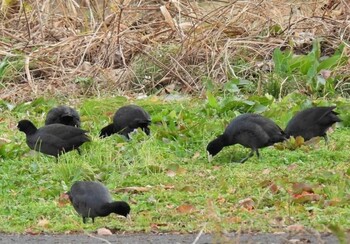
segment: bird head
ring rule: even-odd
[[[213,156],[214,156],[220,152],[224,146],[224,142],[223,137],[222,135],[212,141],[208,144],[206,149],[208,153],[208,155]]]
[[[18,122],[17,128],[21,131],[27,134],[35,133],[35,132],[37,129],[31,121],[27,120],[22,120]]]
[[[127,218],[130,213],[130,211],[131,209],[129,204],[123,201],[116,201],[115,203],[114,201],[113,208],[113,212],[119,215],[121,215]]]

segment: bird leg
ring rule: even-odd
[[[150,129],[148,127],[144,127],[142,128],[145,133],[145,134],[149,136],[150,134]]]
[[[327,134],[324,134],[322,137],[324,138],[326,146],[327,145],[328,145],[329,140]]]
[[[254,155],[255,150],[253,148],[250,153],[249,152],[248,156],[240,160],[239,163],[243,163],[247,160]],[[259,155],[258,151],[256,150],[257,151],[257,155]]]
[[[257,148],[255,151],[258,159],[260,159],[260,154]]]

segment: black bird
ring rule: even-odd
[[[57,106],[59,107],[52,108],[48,113],[45,121],[45,125],[53,124],[57,123],[67,125],[78,127],[80,127],[80,123],[81,123],[79,114],[76,110],[70,107],[66,106]]]
[[[135,129],[140,128],[148,135],[150,134],[150,130],[148,127],[151,123],[151,118],[149,114],[142,108],[138,106],[134,105],[128,105],[122,107],[117,110],[113,118],[113,123],[103,128],[100,133],[100,137],[103,138],[111,135],[117,133],[123,135],[129,139],[129,133]]]
[[[232,120],[225,130],[223,134],[219,136],[208,144],[207,149],[210,156],[214,156],[221,151],[223,147],[232,145],[236,144],[240,144],[245,147],[252,149],[248,156],[239,161],[240,163],[244,163],[247,159],[253,156],[255,151],[258,158],[260,157],[258,149],[272,145],[275,143],[284,141],[287,137],[281,128],[271,120],[260,115],[256,114],[247,113],[239,116]]]
[[[342,121],[337,115],[339,114],[333,110],[337,107],[335,106],[329,107],[314,107],[310,108],[300,111],[288,122],[285,132],[288,136],[302,136],[305,141],[309,140],[314,137],[320,136],[324,138],[326,142],[328,142],[328,138],[326,132],[334,123]]]
[[[47,125],[38,129],[35,126],[31,121],[27,120],[22,120],[17,125],[18,129],[26,134],[26,143],[30,148],[39,152],[57,157],[62,154],[70,151],[75,149],[79,150],[79,146],[86,142],[91,141],[87,134],[86,136],[87,131],[74,127],[61,124],[55,124]]]
[[[128,217],[130,212],[130,208],[129,204],[123,201],[113,201],[109,192],[107,188],[103,184],[99,182],[89,181],[76,181],[72,186],[69,192],[67,193],[72,204],[74,208],[83,218],[83,223],[86,223],[86,218],[92,218],[93,224],[95,217],[103,217],[107,216],[112,213]]]

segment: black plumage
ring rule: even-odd
[[[286,139],[286,135],[280,127],[271,120],[260,115],[256,114],[247,113],[239,116],[232,120],[225,130],[223,134],[219,136],[208,144],[207,149],[208,153],[213,156],[220,152],[224,148],[222,147],[238,144],[251,149],[251,151],[248,156],[239,161],[243,164],[246,160],[254,155],[254,152],[256,152],[258,158],[260,156],[258,149],[272,145],[275,143],[284,141]]]
[[[151,124],[151,118],[149,114],[142,108],[138,106],[134,105],[128,105],[122,107],[117,110],[113,118],[113,123],[103,128],[100,133],[100,137],[103,138],[111,135],[117,133],[123,135],[129,139],[129,133],[138,128],[140,128],[148,135],[150,134],[150,130],[148,126]]]
[[[332,106],[330,107],[314,107],[310,108],[300,111],[288,122],[285,132],[288,136],[302,136],[305,141],[309,140],[314,137],[320,136],[324,138],[327,143],[328,139],[326,132],[334,123],[342,121],[339,117],[337,112],[333,111],[336,107]]]
[[[48,113],[46,117],[45,124],[46,125],[58,123],[71,126],[80,127],[81,121],[80,122],[80,117],[77,111],[74,109],[70,107],[66,106],[57,106],[59,107],[52,108]]]
[[[18,124],[18,129],[26,134],[26,143],[30,148],[39,152],[57,157],[61,154],[68,152],[72,150],[76,149],[84,143],[90,141],[90,139],[87,134],[87,131],[74,127],[61,124],[55,124],[47,125],[38,129],[35,126],[31,121],[27,120],[21,120]]]
[[[83,218],[83,222],[86,223],[86,218],[92,218],[93,224],[95,217],[103,217],[107,216],[112,213],[115,213],[127,217],[130,212],[130,208],[129,204],[123,201],[113,201],[109,192],[107,188],[103,184],[99,182],[89,181],[78,181],[73,184],[69,192],[67,193],[72,204],[75,209]]]

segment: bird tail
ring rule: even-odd
[[[114,126],[114,124],[109,124],[109,125],[101,129],[100,136],[98,137],[103,138],[104,138],[109,136],[115,133]]]

